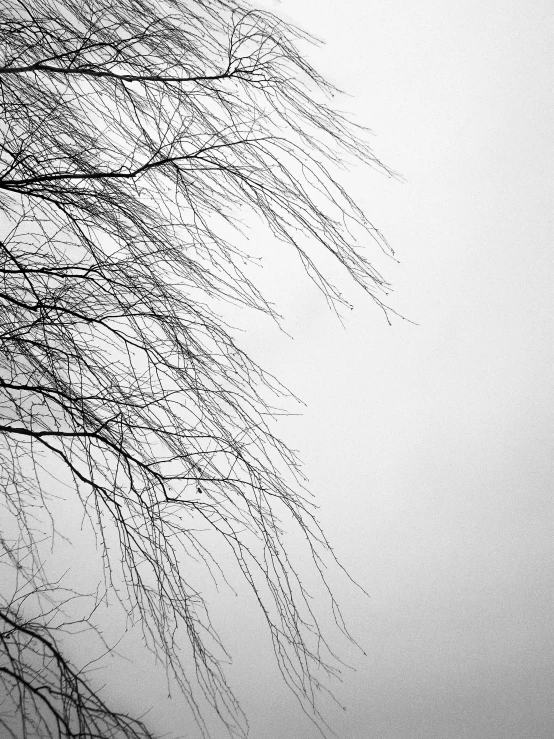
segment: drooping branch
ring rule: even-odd
[[[3,504],[38,558],[33,516],[36,508],[49,512],[44,470],[62,468],[97,534],[110,582],[122,576],[125,586],[118,594],[139,617],[149,646],[164,657],[203,732],[206,728],[196,696],[199,692],[234,735],[244,735],[244,718],[222,671],[223,649],[198,588],[184,577],[186,557],[203,560],[209,573],[222,567],[210,554],[210,536],[224,543],[266,617],[281,673],[315,721],[324,728],[315,697],[324,688],[317,674],[335,675],[341,667],[319,628],[311,598],[286,550],[282,531],[293,525],[301,532],[340,629],[347,631],[324,574],[334,555],[315,517],[296,455],[274,434],[272,421],[288,391],[241,350],[219,313],[226,302],[279,316],[249,276],[248,256],[239,246],[245,221],[260,216],[272,237],[293,250],[332,306],[347,302],[319,267],[322,250],[329,252],[382,309],[386,284],[358,247],[364,242],[390,248],[335,177],[333,169],[349,157],[382,168],[358,129],[327,103],[334,90],[302,57],[297,47],[308,35],[267,13],[220,1],[138,0],[34,0],[27,2],[0,0],[0,207],[6,220],[0,244],[0,448]],[[32,699],[34,712],[49,711],[60,732],[73,725],[42,699],[44,692],[23,664],[14,673]],[[175,639],[183,632],[188,639],[193,670],[180,659]],[[73,675],[68,667],[63,689],[71,688]],[[120,546],[116,557],[108,543],[114,536]],[[29,644],[40,643],[35,626]]]
[[[23,621],[18,613],[8,608],[0,608],[0,685],[3,691],[0,725],[5,736],[15,739],[34,735],[46,739],[155,739],[142,722],[110,709],[105,702],[90,686],[81,670],[76,669],[64,655],[58,643],[53,629],[38,622]]]

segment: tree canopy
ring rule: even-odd
[[[46,525],[63,536],[63,522],[48,517],[53,476],[64,478],[55,494],[79,500],[97,536],[108,583],[142,627],[149,647],[163,657],[203,731],[207,731],[198,695],[206,699],[233,735],[244,735],[246,723],[221,667],[222,648],[200,591],[186,579],[187,556],[205,561],[207,575],[224,578],[227,565],[211,556],[208,537],[217,535],[251,588],[265,616],[283,677],[319,726],[325,726],[314,697],[323,687],[320,670],[330,676],[340,667],[319,628],[308,593],[283,543],[283,528],[299,529],[321,579],[334,555],[317,522],[296,455],[276,436],[272,420],[285,389],[242,350],[221,315],[227,302],[280,318],[250,277],[243,235],[255,216],[276,241],[291,247],[332,306],[347,302],[318,266],[322,250],[330,253],[382,309],[386,284],[359,248],[365,240],[389,252],[387,243],[335,177],[344,160],[356,159],[387,171],[368,147],[365,133],[329,104],[338,91],[312,68],[300,50],[310,36],[268,12],[225,1],[0,0],[0,203],[2,222],[0,269],[0,445],[3,561],[18,573],[17,585],[1,594],[0,678],[26,728],[56,736],[148,737],[145,727],[110,710],[63,654],[47,622],[25,612],[28,592],[56,595],[40,545]],[[192,662],[179,657],[178,640],[188,641]],[[330,605],[340,628],[346,629],[330,589]],[[0,716],[9,732],[16,725]]]

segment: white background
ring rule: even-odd
[[[313,65],[351,96],[334,100],[375,133],[371,141],[378,156],[406,179],[402,182],[359,168],[344,176],[352,194],[394,247],[399,263],[368,250],[394,288],[388,303],[414,323],[395,318],[390,327],[369,299],[326,260],[325,264],[355,306],[341,326],[291,254],[274,250],[268,256],[259,278],[282,313],[291,338],[254,319],[241,344],[308,404],[304,416],[281,420],[281,436],[300,452],[320,509],[319,518],[341,560],[372,597],[368,600],[344,579],[336,581],[337,594],[353,633],[368,654],[365,658],[351,648],[343,652],[357,672],[346,672],[335,693],[348,710],[328,709],[340,739],[547,739],[552,736],[552,659],[553,488],[552,321],[554,155],[553,108],[554,16],[550,2],[382,0],[367,3],[296,0],[270,4],[266,7],[328,42],[322,48],[304,48]],[[252,739],[311,739],[318,735],[280,681],[256,606],[247,596],[214,602],[216,626],[230,642],[235,662],[228,675],[250,719]],[[154,706],[146,721],[154,729],[196,739],[200,735],[176,696],[171,701],[138,636],[132,661],[97,673],[112,691],[106,698],[135,712]]]
[[[352,96],[339,103],[372,131],[375,154],[406,178],[403,183],[356,169],[347,180],[353,193],[393,246],[401,264],[381,259],[377,263],[395,288],[389,304],[420,325],[394,320],[391,328],[358,289],[350,288],[347,297],[356,304],[343,329],[305,279],[292,277],[285,257],[270,261],[272,295],[282,308],[295,341],[267,335],[254,327],[245,345],[308,403],[304,418],[282,423],[283,434],[301,453],[320,507],[320,518],[343,562],[371,593],[369,602],[345,588],[342,601],[354,633],[369,654],[365,659],[350,653],[357,669],[336,692],[349,710],[336,713],[334,726],[342,739],[546,739],[552,735],[553,489],[552,320],[554,156],[553,133],[554,16],[551,3],[378,0],[368,3],[302,0],[271,4],[270,9],[326,41],[325,47],[306,51],[318,70]],[[296,739],[315,735],[252,645],[238,661],[237,674],[255,739]]]

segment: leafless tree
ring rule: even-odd
[[[354,158],[381,168],[364,139],[364,132],[328,105],[336,90],[318,75],[296,48],[310,37],[271,14],[223,0],[0,0],[0,205],[2,212],[0,316],[1,465],[2,531],[5,561],[28,575],[25,583],[53,590],[38,542],[51,510],[48,475],[65,476],[97,533],[108,583],[125,582],[117,592],[141,623],[150,647],[164,658],[204,733],[207,729],[197,695],[205,697],[233,735],[244,735],[246,722],[221,670],[221,647],[198,588],[188,581],[182,564],[188,556],[202,560],[214,577],[226,577],[224,563],[211,556],[208,537],[215,535],[225,544],[265,613],[281,673],[317,726],[324,727],[314,695],[322,688],[318,674],[335,674],[340,665],[326,645],[303,584],[283,544],[283,526],[300,529],[321,579],[334,556],[316,520],[295,455],[272,433],[275,404],[287,391],[241,350],[219,313],[223,303],[246,306],[280,319],[251,279],[242,237],[244,224],[257,214],[276,241],[291,246],[332,307],[345,301],[318,267],[318,251],[328,250],[380,307],[386,284],[358,248],[365,236],[387,252],[388,245],[335,178],[336,166]],[[64,656],[52,623],[14,607],[13,594],[3,597],[0,624],[0,671],[7,696],[20,714],[22,731],[61,737],[148,737],[144,726],[112,711]],[[175,639],[189,642],[191,661],[179,658]],[[330,603],[340,628],[346,628],[330,590]],[[35,564],[25,570],[18,551]]]
[[[56,632],[67,630],[68,624],[63,622],[56,624],[54,616],[60,616],[60,609],[56,606],[41,610],[39,620],[24,617],[17,602],[12,601],[9,606],[0,609],[0,685],[3,689],[0,727],[3,736],[13,739],[36,737],[51,739],[62,737],[69,739],[155,739],[142,722],[109,708],[99,694],[92,689],[81,668],[77,670],[66,657],[56,638]],[[86,619],[80,618],[79,627],[86,623]]]

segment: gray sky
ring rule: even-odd
[[[375,154],[405,177],[404,183],[359,168],[344,177],[351,191],[395,249],[400,264],[377,254],[377,266],[396,288],[388,303],[415,323],[394,319],[392,328],[371,302],[336,270],[336,279],[355,306],[342,327],[294,260],[274,250],[259,278],[285,317],[291,339],[253,320],[241,343],[308,404],[303,416],[282,420],[281,436],[300,452],[320,509],[319,518],[343,564],[371,595],[369,600],[344,580],[337,580],[337,593],[353,633],[367,653],[343,652],[357,672],[347,672],[335,693],[348,710],[328,709],[340,739],[547,739],[552,736],[552,668],[553,478],[552,321],[554,155],[553,126],[554,17],[551,2],[479,2],[288,0],[278,3],[265,5],[328,43],[307,52],[317,69],[352,96],[339,101],[359,122],[373,129]],[[224,593],[215,614],[218,628],[231,643],[235,664],[228,674],[250,718],[252,739],[311,739],[318,735],[280,681],[259,615],[247,597],[234,599]],[[100,674],[118,698],[142,709],[154,704],[149,725],[193,738],[199,734],[176,699],[167,705],[165,683],[157,678],[137,636],[132,664]]]
[[[288,264],[271,263],[285,289],[272,288],[295,339],[268,337],[262,327],[246,341],[255,355],[309,404],[303,418],[282,422],[283,434],[301,453],[320,507],[320,518],[344,563],[371,593],[369,602],[345,588],[343,602],[354,632],[368,653],[368,658],[351,657],[357,669],[337,692],[349,710],[335,713],[337,733],[345,739],[547,739],[553,732],[552,691],[553,458],[552,319],[554,155],[553,123],[554,16],[550,2],[452,2],[379,0],[369,3],[299,0],[270,5],[276,12],[328,42],[309,56],[321,72],[352,96],[341,103],[374,131],[373,147],[380,158],[406,178],[404,184],[357,169],[348,181],[370,218],[387,235],[401,263],[381,260],[378,265],[396,288],[389,302],[419,326],[395,319],[391,328],[354,287],[347,294],[356,304],[343,329],[305,280],[287,280]],[[295,739],[313,734],[253,648],[239,664],[255,739]]]

